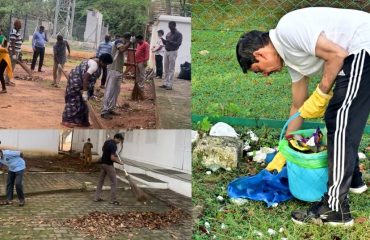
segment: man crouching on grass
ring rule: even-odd
[[[19,206],[24,206],[25,202],[25,199],[23,191],[23,178],[25,167],[25,163],[22,152],[18,151],[6,150],[0,150],[0,168],[4,165],[8,167],[7,187],[6,190],[6,198],[7,198],[5,202],[1,202],[0,205],[11,205],[13,200],[14,186],[15,184],[18,200],[19,198]]]

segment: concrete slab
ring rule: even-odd
[[[157,129],[191,129],[191,82],[186,80],[179,79],[175,78],[173,88],[172,90],[168,90],[158,87],[163,85],[163,80],[159,79],[154,80],[155,85],[156,101]]]

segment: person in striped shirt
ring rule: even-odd
[[[12,69],[14,73],[15,66],[19,57],[21,53],[21,48],[23,41],[20,31],[22,25],[20,20],[15,20],[14,24],[14,28],[12,29],[10,33],[9,40],[10,40],[8,50],[9,50],[9,54],[11,57]],[[15,83],[10,80],[8,75],[5,80],[6,80],[6,84],[10,86],[15,86]]]

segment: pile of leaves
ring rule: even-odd
[[[115,214],[103,212],[92,212],[87,215],[81,217],[68,219],[60,223],[63,225],[93,236],[96,238],[102,238],[115,234],[113,233],[122,232],[128,230],[144,228],[151,230],[158,229],[163,229],[180,222],[186,214],[180,208],[172,208],[172,211],[160,213],[152,212],[130,212],[119,214]]]

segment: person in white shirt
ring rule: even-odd
[[[341,9],[322,7],[314,7],[295,10],[283,16],[276,27],[268,32],[252,31],[245,34],[239,39],[236,49],[238,61],[244,73],[248,70],[261,73],[266,76],[274,72],[281,71],[285,63],[292,80],[292,97],[291,116],[298,112],[300,116],[289,124],[287,134],[299,128],[305,118],[319,118],[324,116],[328,133],[328,191],[324,195],[321,200],[306,211],[292,211],[292,220],[296,223],[304,223],[314,219],[333,225],[342,225],[351,226],[354,222],[350,213],[349,203],[347,195],[349,191],[356,193],[363,193],[367,188],[361,178],[357,153],[359,145],[370,111],[370,14],[357,10]],[[313,94],[309,97],[308,89],[309,77],[317,74],[321,75],[321,80]],[[280,153],[276,157],[283,157]]]
[[[161,39],[163,36],[164,35],[164,31],[163,30],[159,30],[157,31],[158,35],[158,39],[155,46],[152,47],[152,52],[155,53],[156,72],[156,78],[162,79],[163,73],[163,58],[165,51],[164,45],[162,39]]]

